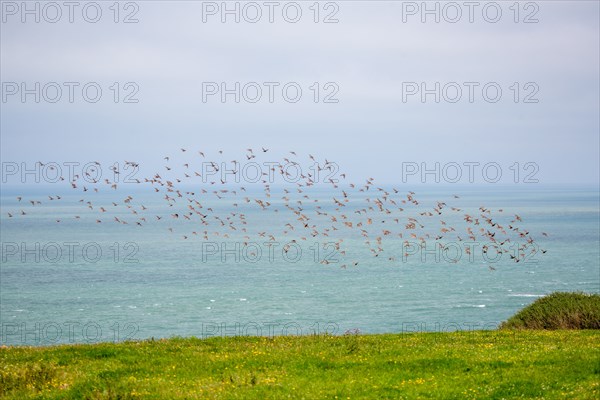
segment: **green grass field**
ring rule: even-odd
[[[90,345],[69,345],[50,347],[5,347],[0,349],[0,396],[4,398],[107,399],[151,398],[177,399],[202,398],[270,399],[289,398],[319,399],[404,398],[473,399],[490,398],[600,399],[600,331],[596,330],[499,330],[473,332],[291,337],[241,337],[201,339],[192,338]]]

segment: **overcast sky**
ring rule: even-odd
[[[269,7],[260,1],[249,6],[239,1],[240,23],[235,23],[233,14],[221,15],[221,3],[143,1],[122,3],[117,17],[111,2],[98,2],[103,15],[93,24],[96,9],[82,1],[73,11],[73,23],[69,22],[69,8],[61,6],[62,17],[40,2],[40,23],[33,14],[22,14],[22,2],[2,2],[1,47],[1,156],[3,162],[136,161],[149,173],[162,168],[163,156],[176,154],[180,146],[213,154],[220,149],[240,160],[247,148],[267,147],[273,161],[289,156],[290,150],[335,161],[353,180],[370,176],[381,182],[399,183],[403,162],[432,163],[497,162],[507,177],[514,162],[533,163],[539,167],[535,177],[542,183],[599,183],[599,3],[595,1],[552,1],[522,2],[517,16],[512,2],[479,2],[469,23],[469,9],[459,1],[461,16],[446,2],[427,2],[429,8],[440,7],[440,22],[420,10],[422,2],[358,1],[320,2],[318,17],[312,2],[279,2],[273,9],[273,23],[269,22]],[[63,90],[57,103],[48,102],[56,96],[54,84],[40,90],[40,103],[29,93],[22,103],[21,83],[33,89],[36,81],[42,86],[55,81]],[[99,101],[94,104],[83,99],[82,86],[93,81],[103,90]],[[237,104],[232,93],[221,102],[220,84],[232,90],[239,81],[241,101]],[[421,83],[433,90],[439,81],[440,102],[436,104],[434,92],[421,99]],[[297,102],[287,102],[281,90],[287,82],[291,101],[298,86],[303,94]],[[72,104],[64,82],[76,82]],[[497,87],[503,91],[497,102],[492,102]],[[263,92],[256,103],[256,88],[255,81]],[[287,22],[295,19],[298,7],[303,12],[296,23]],[[496,18],[497,4],[502,13],[497,22],[489,22]],[[488,83],[488,101],[481,92]],[[273,88],[273,102],[269,102],[269,87]],[[122,23],[127,16],[138,23]],[[473,102],[469,102],[469,87],[473,90]],[[463,96],[456,101],[457,87]],[[320,90],[315,104],[316,83]],[[326,17],[338,23],[323,23]],[[119,86],[118,103],[113,100]],[[237,2],[226,3],[233,10]],[[244,19],[259,19],[255,24]]]

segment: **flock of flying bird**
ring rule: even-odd
[[[259,179],[240,184],[241,162],[232,159],[228,174],[221,174],[225,164],[207,160],[204,152],[180,148],[176,157],[164,157],[164,170],[154,173],[151,177],[132,179],[135,184],[148,185],[165,202],[169,213],[164,213],[165,208],[145,206],[130,194],[118,201],[102,204],[90,201],[89,196],[107,189],[117,196],[124,184],[107,179],[95,180],[75,174],[68,184],[85,197],[78,200],[88,211],[72,217],[78,221],[94,210],[96,224],[112,223],[141,226],[167,222],[167,230],[185,240],[197,237],[201,240],[238,240],[245,245],[254,241],[269,243],[286,239],[282,251],[288,252],[292,243],[315,240],[334,246],[337,253],[346,256],[344,240],[357,238],[364,242],[372,256],[393,261],[400,257],[407,258],[414,255],[414,246],[431,249],[431,242],[443,249],[445,240],[457,243],[482,242],[482,253],[493,251],[492,260],[499,254],[507,253],[517,263],[538,252],[547,253],[538,247],[529,231],[521,226],[522,218],[518,215],[507,215],[502,208],[495,210],[482,206],[469,212],[449,203],[458,201],[458,194],[446,201],[435,201],[429,207],[412,191],[403,194],[399,189],[379,187],[371,177],[361,184],[339,182],[346,179],[345,173],[337,174],[337,165],[326,160],[321,164],[310,154],[306,160],[312,166],[303,170],[300,157],[293,151],[280,162],[263,163],[269,170],[259,172]],[[263,147],[258,150],[246,149],[245,160],[255,163],[270,150]],[[115,176],[140,166],[137,162],[124,161],[123,170],[111,169]],[[42,200],[18,198],[18,202],[34,207],[42,205]],[[17,212],[8,212],[9,218],[28,215],[24,208]],[[280,230],[267,232],[265,226],[272,227],[274,223],[281,223]],[[63,201],[63,195],[46,196],[52,202]],[[263,225],[269,212],[277,213],[277,217]],[[358,265],[358,261],[343,263],[342,268]],[[293,169],[298,175],[291,177],[289,164],[299,166]],[[465,245],[462,249],[471,256],[472,247]],[[319,261],[325,265],[332,262],[326,257]],[[272,185],[277,177],[285,185]],[[202,169],[195,168],[202,163],[206,166]],[[392,243],[392,251],[384,249]],[[323,184],[330,189],[323,191]],[[220,158],[224,151],[218,151]]]

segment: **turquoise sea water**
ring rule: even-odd
[[[385,212],[370,211],[372,240],[387,228],[394,233],[381,239],[382,252],[375,258],[355,225],[367,219],[354,211],[373,205],[372,200],[381,194],[351,192],[343,211],[353,228],[329,221],[335,207],[331,197],[339,198],[341,189],[318,187],[309,192],[288,194],[291,203],[302,201],[302,210],[321,233],[313,237],[310,227],[303,230],[297,215],[285,207],[283,187],[272,189],[269,210],[263,210],[253,200],[265,196],[260,187],[248,187],[248,193],[224,193],[221,200],[210,193],[195,196],[200,200],[210,225],[202,225],[199,218],[183,219],[188,202],[181,198],[172,208],[163,199],[164,193],[128,187],[86,195],[49,186],[29,188],[2,188],[0,296],[1,345],[40,345],[183,336],[310,334],[326,332],[340,334],[355,328],[364,333],[469,329],[493,329],[525,305],[552,291],[600,292],[599,199],[597,187],[553,187],[538,185],[490,186],[425,186],[393,192],[391,187],[383,188],[400,202],[408,190],[414,190],[419,206],[404,205],[404,211]],[[517,213],[524,221],[517,223],[534,237],[538,252],[516,264],[506,252],[495,263],[480,250],[487,241],[479,236],[471,255],[463,253],[457,263],[436,251],[435,235],[441,226],[440,219],[457,230],[443,239],[464,251],[465,213],[477,214],[480,206],[492,209],[493,218],[506,226]],[[403,227],[410,216],[422,223],[418,236],[430,234],[426,244],[429,254],[414,246],[405,258],[404,240],[417,243]],[[448,203],[441,216],[424,216],[419,213],[433,209],[437,200]],[[31,206],[29,199],[40,199],[43,203]],[[330,243],[343,238],[338,250]],[[114,222],[114,217],[130,222],[126,225]],[[47,198],[63,193],[60,201]],[[92,201],[94,209],[87,208],[84,201]],[[128,204],[122,201],[130,194],[133,198]],[[253,198],[249,204],[241,199],[246,196]],[[134,220],[146,218],[139,227]],[[451,206],[461,209],[453,214]]]

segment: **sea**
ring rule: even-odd
[[[1,192],[0,345],[48,346],[57,344],[111,342],[175,337],[260,336],[325,334],[435,332],[492,329],[540,297],[556,291],[600,292],[600,203],[598,186],[522,184],[518,185],[387,185],[367,188],[325,185],[311,187],[247,185],[218,185],[182,187],[178,193],[144,184],[85,189],[48,185],[3,187]],[[466,222],[466,214],[478,219],[478,224]],[[505,252],[495,250],[504,239]],[[492,239],[484,233],[498,231]]]

